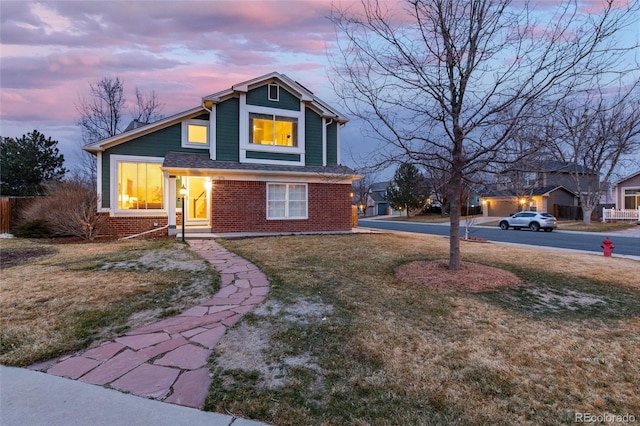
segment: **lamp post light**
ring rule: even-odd
[[[187,194],[187,190],[185,186],[184,187],[184,183],[179,190],[179,193],[181,197],[182,213],[182,218],[181,222],[182,232],[181,241],[185,243],[185,223],[186,219],[185,214],[185,197]]]

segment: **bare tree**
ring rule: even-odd
[[[608,1],[600,13],[589,15],[574,1],[558,1],[559,5],[546,3],[546,14],[538,23],[531,3],[506,0],[404,0],[404,7],[375,0],[362,0],[362,9],[334,7],[330,18],[337,29],[339,54],[334,63],[335,89],[343,98],[350,113],[370,124],[370,131],[393,151],[416,163],[428,164],[435,160],[446,162],[449,174],[448,191],[451,218],[449,270],[460,270],[460,205],[464,176],[488,169],[504,152],[510,135],[520,118],[537,114],[536,101],[545,98],[558,99],[571,89],[589,84],[594,77],[619,66],[624,44],[615,38],[618,32],[632,21],[637,2],[623,7],[614,6],[613,0]]]
[[[603,182],[609,182],[620,161],[627,155],[636,155],[640,150],[640,96],[637,91],[640,80],[624,94],[613,98],[601,92],[591,93],[582,97],[563,101],[552,116],[550,122],[552,151],[556,158],[569,166],[569,173],[575,185],[583,212],[583,223],[590,224],[592,211],[598,206],[603,190]]]
[[[162,118],[161,112],[164,106],[160,103],[155,91],[151,91],[148,95],[145,95],[135,88],[136,104],[134,105],[132,113],[133,119],[145,124],[155,121]]]
[[[80,116],[78,123],[82,131],[82,146],[90,143],[119,134],[126,128],[125,113],[126,101],[124,83],[119,77],[106,76],[94,83],[90,83],[90,96],[86,98],[80,95],[76,108]],[[160,113],[163,107],[154,91],[144,96],[137,87],[135,91],[136,101],[130,112],[131,118],[145,124],[162,117]],[[96,161],[95,156],[84,151],[80,151],[79,164],[82,174],[92,181],[96,180]]]

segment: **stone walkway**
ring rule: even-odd
[[[202,304],[191,308],[176,316],[128,332],[124,335],[87,351],[29,367],[54,375],[111,388],[144,397],[196,408],[202,408],[211,382],[207,363],[213,348],[227,330],[244,315],[264,300],[269,290],[269,283],[266,277],[256,266],[240,257],[227,251],[213,240],[189,240],[190,248],[213,265],[220,275],[220,291]]]

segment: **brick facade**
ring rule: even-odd
[[[351,198],[351,184],[308,183],[308,219],[300,220],[266,220],[266,182],[217,180],[212,183],[212,220],[211,233],[257,232],[300,232],[347,231],[352,229]],[[127,236],[137,234],[167,225],[169,219],[165,216],[142,217],[138,216],[120,216],[112,217],[107,213],[101,213],[104,217],[104,225],[101,234],[123,236]],[[152,236],[168,235],[168,229],[147,235]],[[177,212],[176,223],[179,228],[182,220],[181,213]]]
[[[213,182],[212,191],[212,233],[250,232],[307,232],[330,231],[346,231],[351,230],[351,184],[312,183],[308,183],[308,219],[300,220],[267,220],[266,203],[266,182],[248,181],[235,181],[219,180]]]
[[[120,237],[128,236],[138,234],[147,231],[165,226],[169,223],[167,216],[140,217],[138,216],[122,216],[112,217],[107,213],[99,213],[102,217],[103,223],[100,234],[103,235],[112,235]],[[148,234],[148,236],[153,237],[163,236],[168,234],[168,228],[160,231]]]

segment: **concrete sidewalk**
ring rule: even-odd
[[[152,400],[81,382],[25,369],[0,366],[0,425],[5,426],[64,426],[102,426],[128,426],[132,425],[145,426],[178,425],[201,426],[257,426],[265,424],[227,415],[219,414]]]

